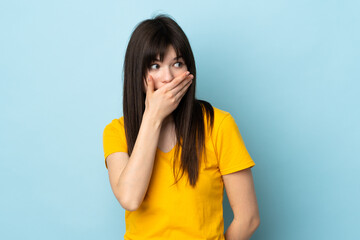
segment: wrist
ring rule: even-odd
[[[143,116],[143,120],[150,123],[152,127],[159,128],[161,127],[163,120],[163,119],[159,117],[159,115],[154,112],[148,111],[145,109]]]

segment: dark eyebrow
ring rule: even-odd
[[[173,60],[176,60],[182,58],[181,54],[180,56],[175,57]],[[155,61],[159,61],[160,63],[160,59],[156,58]]]

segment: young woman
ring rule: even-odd
[[[187,37],[179,26],[172,18],[165,15],[159,15],[155,18],[145,20],[138,24],[131,36],[126,52],[124,66],[123,116],[110,122],[104,129],[103,138],[105,165],[108,171],[111,188],[118,201],[125,210],[126,232],[123,239],[141,240],[160,239],[168,240],[175,239],[193,240],[198,239],[249,239],[260,223],[251,169],[255,165],[246,148],[234,119],[230,113],[213,106],[209,103],[195,98],[196,76],[195,60]],[[223,207],[223,195],[224,185],[234,216],[232,223],[224,234]]]

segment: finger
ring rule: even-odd
[[[187,79],[185,78],[191,74],[189,73],[191,72],[187,71],[183,73],[182,74],[175,78],[169,83],[166,84],[161,87],[162,88],[166,89],[167,91],[171,90],[176,87],[185,79]]]
[[[191,85],[192,84],[192,80],[190,80],[190,81],[186,83],[184,87],[182,88],[181,89],[175,96],[176,101],[180,101],[182,98],[186,93],[188,89]]]
[[[147,87],[147,93],[153,93],[154,91],[154,83],[153,79],[151,75],[148,76]]]
[[[170,91],[175,97],[184,87],[185,89],[187,85],[192,81],[193,77],[191,74],[189,75],[184,79],[187,79],[183,81],[174,88],[171,90]]]

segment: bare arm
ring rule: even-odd
[[[226,240],[248,240],[252,235],[258,227],[260,223],[259,211],[256,197],[255,192],[253,179],[251,169],[247,168],[233,173],[222,176],[231,208],[232,208],[234,215],[233,221],[226,231],[225,236]]]
[[[134,148],[128,162],[122,172],[119,178],[116,186],[118,195],[122,197],[122,201],[127,208],[131,211],[137,209],[143,200],[148,188],[152,173],[157,146],[160,133],[162,120],[156,118],[150,113],[145,111]]]
[[[122,207],[130,211],[136,210],[141,204],[147,191],[153,170],[155,156],[163,119],[168,115],[176,108],[191,82],[192,76],[188,76],[188,73],[183,73],[172,81],[155,91],[153,80],[148,83],[146,99],[146,107],[132,153],[130,157],[127,153],[119,152],[110,154],[107,159],[110,181],[113,192]]]
[[[151,178],[157,145],[162,122],[160,119],[155,118],[152,114],[145,110],[135,144],[130,158],[127,152],[115,152],[111,154],[106,158],[108,169],[109,178],[112,190],[117,200],[123,208],[129,211],[134,211],[139,207],[146,193]]]

